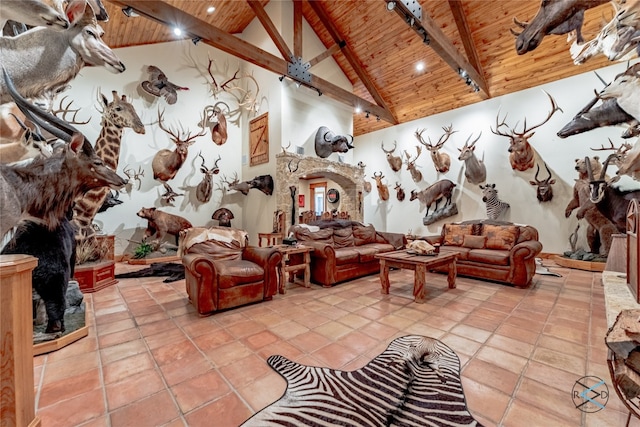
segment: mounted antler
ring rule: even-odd
[[[285,147],[281,146],[281,147],[283,154],[285,154],[289,151],[288,150],[291,146],[291,141],[289,141],[288,145]]]
[[[90,123],[91,117],[85,121],[77,121],[77,115],[81,108],[73,109],[72,110],[71,106],[74,101],[70,100],[64,107],[63,104],[67,98],[65,95],[60,101],[57,109],[52,109],[51,113],[65,121],[72,124],[82,125]],[[67,118],[67,114],[72,114],[71,120]],[[60,118],[59,114],[63,114]]]
[[[413,180],[417,183],[421,181],[423,176],[421,172],[417,168],[415,163],[420,155],[422,150],[421,146],[416,146],[416,150],[417,152],[416,156],[412,159],[408,152],[405,149],[404,153],[406,157],[405,163],[407,166],[407,170],[409,170]]]
[[[163,123],[163,112],[158,111],[158,123],[160,128],[171,137],[171,139],[176,145],[176,149],[173,151],[166,149],[160,150],[154,157],[152,163],[152,167],[154,174],[154,178],[163,181],[167,181],[174,178],[180,168],[186,159],[188,152],[188,147],[194,143],[196,138],[205,135],[206,129],[203,128],[202,131],[194,135],[189,130],[185,133],[184,129],[177,131],[170,128],[166,128]]]
[[[403,162],[401,156],[392,156],[397,147],[397,141],[394,140],[394,147],[390,150],[384,149],[384,142],[381,142],[381,146],[382,150],[386,153],[386,158],[391,168],[395,173],[401,169]]]
[[[553,98],[549,93],[545,92],[551,103],[551,110],[542,122],[534,126],[528,128],[525,118],[522,132],[518,132],[514,129],[510,128],[506,123],[507,114],[499,124],[499,112],[496,118],[496,129],[490,128],[491,132],[497,135],[510,138],[510,145],[508,150],[510,154],[509,157],[512,169],[522,171],[532,168],[534,164],[534,151],[528,140],[536,133],[532,131],[548,122],[556,111],[562,111]],[[499,129],[504,126],[507,128],[508,134]]]
[[[288,164],[288,169],[290,173],[292,173],[296,172],[299,168],[300,162],[304,159],[298,159],[298,160],[295,165],[295,169],[292,168],[292,165],[293,159],[291,159]]]
[[[129,178],[129,182],[132,186],[133,181],[137,181],[138,183],[138,188],[136,189],[140,190],[141,186],[141,177],[144,177],[144,171],[140,165],[137,172],[132,169],[125,166],[123,173]]]
[[[442,127],[445,133],[441,136],[436,144],[432,143],[429,136],[429,143],[423,140],[422,134],[425,129],[419,129],[414,133],[419,142],[426,147],[430,151],[433,162],[437,172],[442,173],[448,172],[450,165],[450,158],[448,154],[438,152],[448,140],[452,134],[457,132],[453,130],[452,125]]]

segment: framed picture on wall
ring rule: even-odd
[[[250,162],[250,166],[253,166],[270,162],[269,161],[269,143],[268,120],[268,113],[265,113],[260,116],[250,121]]]
[[[305,195],[303,194],[299,195],[298,196],[298,206],[302,208],[303,207],[305,207]]]

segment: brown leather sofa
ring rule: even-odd
[[[277,268],[283,256],[277,249],[253,247],[248,245],[248,236],[245,231],[222,227],[201,228],[195,227],[181,232],[179,248],[185,270],[186,290],[190,301],[201,315],[207,315],[217,311],[247,304],[271,299],[277,291],[278,281]]]
[[[538,231],[532,226],[514,224],[507,222],[488,220],[472,220],[459,223],[445,224],[439,236],[429,236],[422,238],[432,244],[440,244],[440,253],[458,252],[457,266],[457,274],[466,276],[511,284],[518,287],[525,287],[530,284],[536,270],[535,257],[542,251],[542,245],[538,240]],[[447,266],[436,269],[436,271],[447,272]]]
[[[309,224],[292,226],[290,230],[299,243],[315,248],[311,253],[311,278],[312,282],[328,287],[352,279],[379,272],[380,268],[379,261],[375,258],[376,254],[403,248],[406,244],[406,239],[403,234],[395,233],[377,232],[373,226],[347,220],[330,220],[328,221],[316,221]]]

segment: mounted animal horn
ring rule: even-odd
[[[353,136],[348,135],[351,139],[350,143],[347,136],[337,135],[330,130],[326,126],[321,126],[318,130],[315,137],[315,150],[317,155],[322,158],[326,158],[335,152],[345,153],[354,148],[353,144]]]

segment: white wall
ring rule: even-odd
[[[468,137],[482,132],[482,136],[476,144],[476,155],[480,158],[484,157],[487,170],[487,183],[496,183],[500,198],[512,205],[504,220],[532,225],[538,229],[544,252],[559,253],[570,249],[568,238],[576,226],[575,212],[569,220],[564,217],[565,208],[571,197],[574,180],[577,176],[574,159],[599,154],[602,160],[608,156],[606,152],[593,152],[590,148],[608,144],[608,137],[618,146],[623,127],[600,128],[564,139],[557,137],[556,133],[593,98],[593,89],[601,90],[603,86],[594,73],[590,72],[539,87],[500,97],[364,135],[356,138],[353,162],[362,161],[367,164],[366,173],[369,178],[375,171],[382,171],[390,188],[399,180],[408,194],[404,202],[398,202],[393,191],[387,202],[380,201],[374,183],[372,192],[365,197],[364,219],[380,229],[396,232],[406,232],[411,228],[414,234],[425,235],[438,234],[443,223],[487,217],[480,188],[465,181],[463,162],[458,160],[459,151]],[[506,124],[521,131],[525,117],[530,127],[543,121],[550,110],[550,103],[543,90],[551,94],[564,112],[556,112],[548,122],[536,130],[530,141],[537,153],[536,163],[541,165],[540,179],[547,176],[542,161],[547,163],[556,180],[553,201],[540,204],[536,198],[535,188],[528,183],[535,176],[535,168],[522,172],[512,170],[508,158],[508,138],[492,134],[490,127],[495,128],[498,111],[501,118],[508,113]],[[388,149],[396,139],[398,143],[397,156],[404,148],[413,154],[418,141],[413,134],[419,128],[425,128],[424,137],[429,136],[435,143],[443,132],[441,128],[452,124],[456,131],[442,149],[451,156],[451,168],[446,174],[437,175],[429,152],[424,149],[417,163],[423,175],[423,182],[414,184],[405,166],[400,172],[392,172],[380,147],[381,140]],[[409,202],[410,189],[423,189],[441,179],[448,179],[458,184],[453,198],[457,203],[459,214],[426,226],[422,222],[426,209],[416,200]],[[614,76],[628,68],[625,62],[597,71],[609,83]],[[640,187],[640,183],[624,180],[632,187]],[[582,224],[583,233],[587,224]]]

